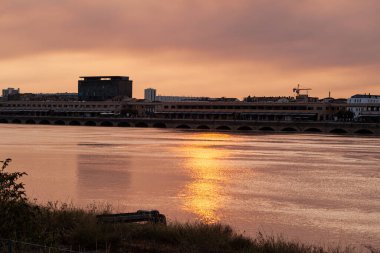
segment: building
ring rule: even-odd
[[[78,99],[78,94],[76,93],[24,93],[20,94],[17,100],[22,101],[77,101]]]
[[[86,77],[79,77],[82,79],[78,81],[78,99],[81,101],[102,101],[116,99],[121,99],[127,97],[132,99],[132,81],[126,76],[88,76]]]
[[[104,115],[121,115],[125,116],[130,108],[128,107],[127,102],[121,101],[47,101],[9,101],[0,103],[0,116],[6,115],[9,116],[23,116],[44,117],[48,116],[53,117],[98,117]]]
[[[204,101],[208,99],[207,97],[199,97],[181,96],[167,96],[160,95],[156,96],[156,101],[165,102],[173,102],[190,101]]]
[[[152,88],[148,88],[144,90],[144,100],[148,102],[155,102],[153,101],[160,102],[183,102],[187,101],[187,102],[191,101],[195,102],[204,101],[227,101],[231,102],[240,101],[236,98],[228,98],[224,97],[218,98],[203,97],[183,96],[173,96],[157,95],[157,90]]]
[[[106,115],[112,115],[116,117],[142,117],[172,119],[183,119],[206,120],[214,121],[219,120],[269,121],[333,121],[340,119],[336,117],[340,112],[345,111],[347,104],[333,102],[329,103],[323,102],[307,103],[299,102],[284,102],[286,103],[272,102],[212,101],[194,101],[172,102],[148,102],[144,100],[116,101],[8,101],[0,102],[0,117],[10,116],[57,117],[100,117]]]
[[[18,96],[20,94],[20,90],[19,88],[15,89],[17,88],[6,88],[8,89],[3,89],[2,92],[2,97],[8,99],[8,97],[13,96]]]
[[[240,101],[236,98],[229,98],[223,97],[219,98],[201,97],[181,96],[165,96],[157,95],[155,101],[164,102],[193,102],[206,101],[210,101],[208,102],[215,101],[233,102]]]
[[[284,103],[292,101],[294,101],[294,99],[293,97],[275,96],[268,96],[270,97],[263,96],[265,97],[248,96],[243,99],[243,101],[248,102],[280,102]]]
[[[156,101],[156,89],[150,88],[148,88],[144,90],[144,98],[146,101],[150,101],[151,102]]]
[[[348,108],[348,110],[352,112],[353,114],[354,120],[358,121],[375,122],[380,122],[380,95],[360,94],[358,94],[353,96],[347,100]]]
[[[333,102],[329,103],[323,102],[300,102],[296,101],[292,102],[262,102],[220,101],[213,101],[183,102],[166,102],[157,104],[155,111],[156,117],[170,119],[187,119],[226,120],[268,121],[332,121],[339,120],[338,116],[340,111],[345,111],[347,104],[339,102],[340,103]]]

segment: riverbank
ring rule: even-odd
[[[59,251],[58,248],[67,250],[83,252],[159,252],[163,253],[190,252],[283,252],[295,253],[358,252],[352,248],[343,248],[325,249],[319,246],[308,245],[297,242],[287,241],[280,238],[268,237],[258,234],[256,238],[250,238],[234,232],[228,225],[195,223],[171,223],[167,225],[153,224],[129,224],[121,223],[107,224],[97,222],[96,214],[103,213],[95,209],[89,210],[83,210],[64,204],[50,203],[46,206],[39,206],[28,203],[14,203],[6,208],[2,207],[0,213],[2,226],[0,232],[2,239],[6,236],[12,240],[12,252],[31,252],[37,250],[47,249],[51,252]]]

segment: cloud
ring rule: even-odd
[[[291,87],[299,82],[314,89],[313,94],[324,96],[329,89],[339,91],[340,96],[348,96],[353,93],[368,92],[375,93],[380,91],[378,72],[380,60],[380,36],[377,25],[380,20],[378,13],[380,2],[376,0],[336,0],[332,1],[318,0],[220,0],[216,1],[208,0],[106,0],[1,0],[0,8],[0,82],[9,85],[18,82],[24,91],[53,91],[76,90],[76,77],[86,74],[130,74],[136,85],[135,91],[142,95],[142,86],[156,86],[163,94],[177,94],[179,89],[182,95],[234,96],[241,97],[248,95],[291,95]]]
[[[288,67],[305,67],[316,68],[330,66],[377,65],[380,59],[380,34],[377,26],[380,18],[377,14],[380,2],[373,0],[356,1],[352,0],[341,1],[307,0],[239,0],[235,1],[167,0],[160,1],[116,0],[105,1],[95,0],[39,0],[35,1],[23,0],[6,0],[1,9],[0,28],[1,40],[0,57],[13,57],[50,51],[60,51],[71,50],[76,51],[91,50],[128,55],[132,52],[151,53],[168,50],[192,52],[203,60],[237,60],[257,62],[268,61]]]

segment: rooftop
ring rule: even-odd
[[[363,94],[362,94],[357,94],[351,97],[352,98],[380,98],[380,95]]]
[[[127,76],[82,76],[79,78],[86,80],[129,80],[129,77]]]

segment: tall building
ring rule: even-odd
[[[144,99],[148,101],[156,101],[156,89],[150,88],[148,88],[144,90]]]
[[[86,77],[79,77],[82,79],[78,81],[78,99],[82,101],[102,101],[112,99],[116,97],[127,97],[132,98],[132,81],[126,76],[88,76]]]

